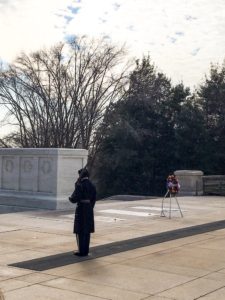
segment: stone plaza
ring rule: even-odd
[[[178,198],[184,217],[181,217],[175,203],[172,198],[172,218],[168,219],[167,210],[165,218],[160,216],[162,198],[158,198],[132,201],[116,200],[97,201],[95,209],[96,232],[92,235],[90,254],[87,258],[79,258],[72,255],[72,251],[76,249],[76,242],[72,233],[74,210],[35,210],[1,214],[0,223],[0,288],[4,294],[6,300],[43,299],[43,300],[106,299],[131,300],[136,299],[167,300],[171,299],[184,300],[189,299],[224,300],[225,291],[225,197],[205,196],[186,196]]]

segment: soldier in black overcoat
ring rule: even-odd
[[[76,235],[78,250],[78,252],[74,252],[75,255],[80,256],[87,256],[89,252],[90,234],[94,232],[95,228],[94,227],[94,208],[96,200],[96,189],[92,182],[91,182],[89,178],[89,174],[86,168],[85,168],[78,171],[79,177],[75,184],[75,189],[73,193],[69,198],[70,202],[78,204],[77,205],[75,210],[74,229],[73,231]]]

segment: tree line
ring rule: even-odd
[[[100,198],[115,194],[161,195],[165,190],[165,177],[176,169],[200,169],[206,174],[222,174],[225,157],[225,65],[211,65],[209,75],[193,93],[182,83],[173,85],[171,81],[163,72],[159,72],[149,56],[145,56],[132,64],[126,60],[126,51],[124,47],[119,48],[103,41],[91,41],[86,38],[81,38],[30,54],[21,54],[14,63],[0,70],[0,90],[1,106],[8,110],[3,122],[11,125],[12,131],[0,139],[1,147],[45,147],[84,148],[89,150],[89,168],[96,182]]]

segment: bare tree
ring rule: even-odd
[[[2,141],[6,144],[10,141],[20,147],[60,147],[93,149],[93,136],[103,116],[106,107],[112,102],[118,100],[121,95],[127,78],[126,73],[128,68],[124,64],[125,51],[124,47],[118,48],[103,41],[91,41],[86,38],[80,38],[68,43],[62,43],[47,50],[43,50],[27,55],[23,53],[7,69],[0,72],[0,91],[1,105],[7,108],[7,122],[12,125],[13,131]]]

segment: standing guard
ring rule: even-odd
[[[73,193],[69,198],[69,201],[77,204],[75,211],[74,228],[73,232],[76,234],[77,245],[78,247],[78,252],[74,252],[74,255],[81,256],[87,256],[89,252],[90,234],[94,232],[94,208],[96,200],[96,188],[89,179],[89,173],[86,168],[84,168],[78,171],[79,177],[75,184],[75,189]]]

